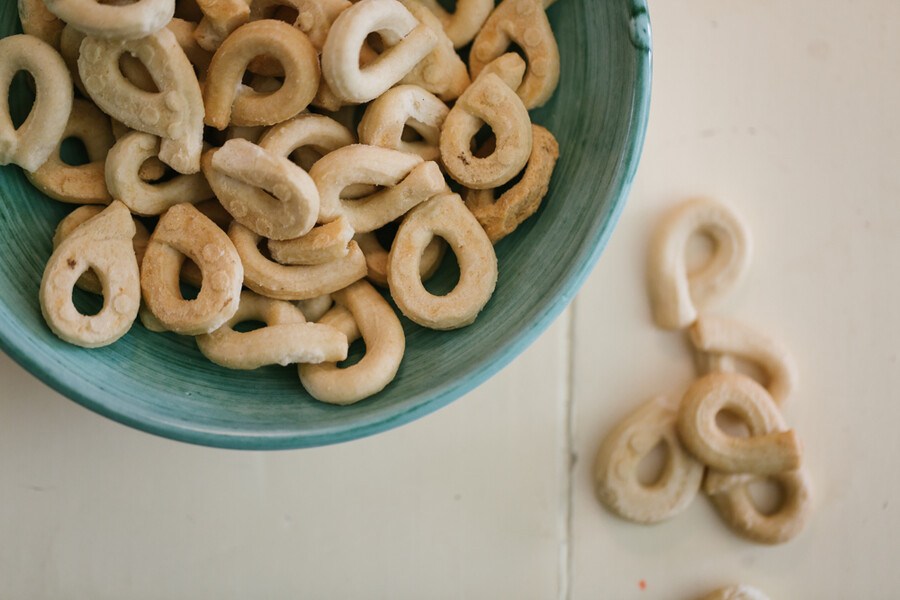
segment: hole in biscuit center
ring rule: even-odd
[[[636,476],[639,483],[646,487],[651,487],[659,483],[665,473],[666,467],[670,459],[670,450],[668,445],[665,440],[661,439],[644,457],[639,464],[636,471]]]
[[[80,277],[77,285],[73,288],[72,295],[72,301],[77,311],[84,316],[93,316],[97,314],[102,310],[104,299],[101,289],[100,294],[87,291],[80,286],[89,286],[93,288],[100,287],[100,280],[96,271],[89,267]]]
[[[745,438],[750,436],[749,429],[746,424],[738,415],[731,411],[727,410],[721,410],[716,416],[716,425],[725,433],[730,436]]]
[[[694,275],[700,273],[712,263],[717,247],[715,239],[709,234],[703,231],[697,231],[688,238],[685,253],[686,268],[688,275]]]
[[[35,97],[34,91],[36,84],[32,75],[26,71],[18,71],[13,78],[8,93],[9,99],[10,115],[15,129],[20,128],[31,113],[33,108]]]
[[[129,52],[123,52],[119,59],[119,69],[123,77],[134,86],[143,91],[150,93],[158,93],[159,89],[150,73],[142,61],[134,55]]]
[[[460,282],[460,270],[458,260],[452,246],[441,240],[446,249],[442,257],[434,252],[437,242],[433,241],[424,249],[420,264],[420,274],[422,278],[424,289],[434,296],[445,296],[453,291]],[[434,265],[434,260],[437,255],[439,261]],[[434,240],[440,240],[436,235]],[[429,270],[429,263],[433,264]]]
[[[83,141],[79,138],[74,136],[65,139],[61,142],[59,155],[61,160],[67,165],[75,167],[90,163],[87,149]]]
[[[265,322],[260,321],[256,320],[245,320],[233,326],[233,330],[241,333],[245,333],[261,329],[267,326]]]
[[[751,480],[747,485],[747,492],[753,504],[759,513],[767,516],[772,515],[778,512],[784,504],[786,497],[785,491],[783,485],[777,480],[773,478],[763,477]]]

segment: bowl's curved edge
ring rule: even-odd
[[[631,130],[615,179],[621,183],[608,220],[597,242],[588,254],[571,266],[565,288],[531,325],[517,335],[499,356],[480,364],[465,378],[432,392],[430,400],[406,410],[359,422],[350,427],[321,432],[313,435],[279,434],[251,436],[195,429],[160,421],[148,422],[119,411],[111,411],[70,383],[61,379],[32,360],[21,345],[14,343],[15,336],[0,328],[0,349],[30,373],[56,391],[92,411],[129,427],[169,439],[203,446],[239,450],[282,450],[321,446],[349,441],[392,429],[435,411],[477,387],[506,366],[548,328],[570,303],[593,269],[609,241],[626,203],[640,159],[648,122],[652,77],[652,52],[647,8],[644,0],[634,0],[632,18],[641,17],[643,30],[638,41],[633,38],[636,86],[632,97]]]

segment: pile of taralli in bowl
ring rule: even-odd
[[[40,287],[40,307],[46,323],[59,338],[87,349],[113,344],[139,319],[145,328],[195,337],[198,349],[214,363],[233,369],[253,369],[267,365],[298,365],[300,382],[315,399],[348,405],[379,392],[394,379],[405,351],[405,332],[393,307],[373,285],[385,288],[401,314],[422,327],[445,331],[472,325],[494,291],[499,271],[493,245],[535,212],[546,193],[559,151],[552,133],[530,122],[528,110],[549,100],[559,80],[559,54],[541,0],[463,2],[452,16],[428,0],[143,0],[128,5],[101,4],[93,0],[19,0],[23,34],[0,39],[0,62],[7,87],[19,70],[31,75],[36,102],[18,129],[7,111],[0,115],[0,164],[19,164],[39,191],[61,202],[80,205],[59,223]],[[424,283],[437,269],[450,248],[459,266],[459,282],[444,296],[429,292]],[[73,303],[73,286],[104,296],[98,313],[86,314]],[[81,139],[89,161],[74,167],[60,157],[63,140]],[[353,366],[338,367],[356,338],[365,340],[365,356]],[[468,67],[454,49],[471,44]],[[506,51],[515,43],[524,55]],[[247,321],[263,325],[248,331]]]

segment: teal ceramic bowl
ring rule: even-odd
[[[500,273],[496,292],[473,326],[448,333],[423,329],[403,319],[407,337],[406,354],[396,379],[380,394],[345,408],[315,402],[303,391],[294,368],[270,367],[248,372],[230,371],[213,365],[199,353],[192,338],[151,333],[137,323],[125,337],[107,348],[87,350],[65,344],[53,335],[43,321],[37,297],[43,269],[51,251],[51,240],[56,223],[74,207],[50,200],[32,188],[18,167],[0,168],[0,348],[46,384],[89,409],[140,430],[191,443],[238,449],[285,449],[330,444],[369,435],[412,421],[453,401],[500,370],[533,341],[570,302],[599,257],[612,232],[626,200],[639,159],[648,114],[651,76],[650,28],[645,0],[560,0],[547,10],[562,53],[559,90],[546,106],[533,112],[533,120],[551,130],[558,138],[561,154],[549,192],[537,214],[496,246]],[[4,2],[0,12],[0,33],[7,35],[18,31],[15,2]],[[449,288],[455,275],[453,261],[446,261],[434,286]],[[89,305],[100,301],[78,291],[76,301]]]

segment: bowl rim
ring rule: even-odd
[[[138,430],[173,440],[204,446],[240,450],[273,450],[315,447],[340,443],[376,434],[410,422],[441,408],[477,387],[504,368],[542,334],[572,301],[599,259],[616,227],[631,190],[643,147],[649,114],[652,73],[652,49],[650,24],[646,0],[630,0],[630,7],[632,48],[636,58],[634,72],[635,84],[632,97],[629,133],[613,185],[619,192],[614,196],[608,220],[597,225],[600,230],[589,250],[567,266],[558,294],[539,313],[536,319],[513,336],[506,346],[474,366],[469,373],[428,394],[428,399],[413,406],[375,414],[346,426],[309,433],[283,432],[261,433],[234,433],[201,429],[163,420],[151,420],[112,408],[94,399],[90,392],[74,381],[66,380],[59,373],[35,360],[27,350],[33,343],[27,335],[15,335],[5,327],[0,329],[0,349],[44,384],[91,411]]]

